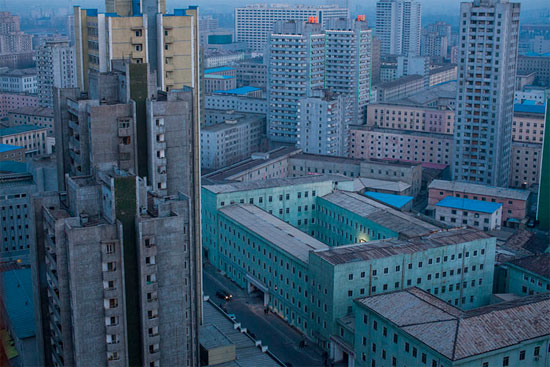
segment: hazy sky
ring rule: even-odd
[[[0,0],[0,11],[5,9],[19,13],[34,9],[43,9],[63,7],[68,7],[71,5],[80,5],[83,7],[104,9],[104,0],[50,0],[46,1],[42,0]],[[325,0],[300,0],[290,1],[278,0],[274,1],[260,0],[234,0],[230,1],[224,0],[167,0],[168,9],[187,7],[189,5],[198,5],[205,10],[223,12],[231,11],[233,7],[252,3],[265,2],[281,3],[290,2],[294,3],[317,4]],[[452,17],[458,11],[460,0],[417,0],[423,4],[423,14],[436,14],[441,13]],[[543,9],[550,10],[550,0],[519,0],[522,6],[522,10]],[[375,9],[376,0],[349,0],[350,8],[352,13],[358,8],[368,10]]]

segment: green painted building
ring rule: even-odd
[[[355,300],[354,345],[354,354],[347,357],[358,367],[396,366],[463,367],[489,367],[512,366],[542,367],[549,365],[550,351],[550,293],[530,296],[513,301],[483,307],[467,311],[461,310],[418,288],[417,287]]]
[[[389,238],[410,238],[436,231],[441,228],[384,205],[363,195],[351,192],[337,191],[317,199],[316,222],[314,236],[330,246],[340,246],[346,244],[371,241]]]
[[[546,253],[537,255],[516,259],[501,265],[498,274],[503,279],[498,283],[503,285],[504,289],[502,289],[502,293],[512,293],[520,296],[524,296],[550,292],[550,253]]]
[[[550,228],[550,99],[548,99],[546,103],[546,109],[545,126],[544,139],[542,153],[541,173],[540,174],[537,213],[537,219],[539,222],[540,229],[548,231]]]

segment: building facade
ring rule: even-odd
[[[244,7],[239,7],[235,8],[235,36],[237,42],[247,42],[249,48],[255,51],[264,52],[270,33],[272,33],[274,24],[279,21],[286,21],[293,20],[298,22],[303,21],[307,21],[309,17],[316,17],[325,27],[330,18],[349,18],[349,12],[347,8],[340,8],[335,5],[321,5],[309,6],[305,5],[263,4],[251,4]]]
[[[502,204],[470,199],[451,197],[446,197],[435,205],[435,219],[450,226],[468,226],[486,231],[492,230],[500,228],[502,215]]]
[[[0,91],[10,93],[25,93],[36,94],[38,91],[37,78],[37,74],[36,69],[32,68],[26,69],[20,69],[6,70],[0,71]]]
[[[39,102],[41,107],[53,108],[53,88],[72,88],[77,87],[77,79],[75,53],[74,47],[70,46],[68,41],[59,41],[54,40],[48,41],[36,52],[37,66],[37,79]]]
[[[14,145],[24,147],[27,155],[45,154],[47,149],[46,144],[46,139],[47,129],[42,127],[30,125],[20,125],[12,127],[0,129],[0,143]]]
[[[496,0],[477,0],[461,4],[461,18],[458,72],[459,85],[456,106],[455,138],[453,162],[453,180],[507,187],[509,178],[512,136],[513,102],[514,88],[507,87],[515,85],[519,24],[520,4]],[[492,94],[490,90],[499,91]]]
[[[26,107],[38,107],[38,99],[37,95],[26,93],[8,93],[0,92],[0,118],[8,117],[8,112],[21,108]]]
[[[408,55],[412,56],[420,54],[421,29],[421,3],[414,1],[390,0],[379,0],[376,5],[376,35],[381,41],[381,56],[394,55]]]
[[[29,125],[48,129],[47,130],[47,135],[51,137],[55,136],[54,131],[54,122],[53,109],[44,107],[25,107],[9,111],[8,116],[9,126]]]

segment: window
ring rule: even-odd
[[[503,364],[502,362],[503,367],[505,367],[509,365],[509,357],[507,356],[503,358]]]
[[[422,363],[423,363],[425,364],[427,360],[427,357],[425,353],[422,353],[421,355],[421,359]]]
[[[534,348],[534,356],[536,357],[540,355],[540,347],[538,346]]]
[[[525,350],[521,350],[523,351],[520,351],[519,358],[519,360],[525,360]]]

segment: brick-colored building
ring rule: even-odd
[[[38,106],[38,98],[36,95],[24,93],[0,93],[0,118],[8,116],[8,112],[14,110],[25,107],[34,107]]]
[[[497,187],[478,184],[440,180],[433,180],[429,186],[428,209],[433,209],[436,204],[447,196],[452,196],[461,198],[500,203],[502,204],[502,226],[515,226],[515,223],[525,218],[528,214],[530,191]]]
[[[379,103],[369,105],[367,111],[367,125],[387,128],[429,132],[453,134],[454,116],[454,112],[450,108],[444,107],[438,108],[434,107],[416,106],[400,104],[389,104]]]

